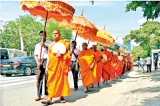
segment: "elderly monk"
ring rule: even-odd
[[[98,85],[98,87],[100,87],[99,83],[101,82],[102,72],[102,61],[101,61],[103,57],[102,56],[102,52],[98,50],[97,51],[97,46],[95,45],[93,45],[92,48],[94,50],[95,54],[95,63],[97,67],[96,70],[96,77]]]
[[[120,51],[118,54],[118,60],[116,68],[117,77],[120,78],[122,75],[123,70],[124,62],[123,56],[120,55]]]
[[[82,49],[83,49],[78,56],[78,59],[76,65],[76,70],[78,70],[78,64],[79,62],[81,74],[83,86],[84,86],[84,90],[87,94],[88,90],[89,85],[97,83],[96,82],[96,72],[95,61],[94,56],[95,58],[94,54],[95,55],[94,51],[90,49],[87,49],[88,46],[87,43],[83,43],[82,45]]]
[[[47,104],[49,104],[48,105],[52,103],[52,98],[60,97],[60,101],[61,103],[65,103],[66,102],[64,98],[64,96],[68,96],[71,95],[71,92],[68,81],[68,74],[70,65],[70,61],[71,57],[69,53],[70,45],[68,41],[66,40],[61,40],[60,37],[61,35],[59,30],[54,30],[52,34],[55,42],[51,43],[48,49],[48,56],[46,73],[48,76],[47,86],[48,88],[48,99],[44,101],[42,101],[42,103]],[[63,50],[60,48],[58,48],[60,45],[64,47]],[[53,47],[55,47],[54,49],[53,51]],[[57,47],[54,46],[57,45]],[[57,52],[55,51],[58,50]],[[63,52],[65,53],[62,53]]]
[[[108,80],[110,80],[110,72],[111,62],[112,56],[111,52],[107,50],[107,46],[104,46],[103,49],[104,50],[103,55],[104,53],[107,57],[107,60],[103,62],[102,72],[102,76],[104,80],[104,83],[105,81],[107,85],[108,84]]]

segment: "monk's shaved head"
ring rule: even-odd
[[[97,50],[97,46],[96,45],[92,45],[92,48],[95,52]]]
[[[85,41],[82,45],[82,49],[85,50],[87,49],[88,45]]]
[[[103,46],[103,49],[104,51],[107,50],[107,46]]]

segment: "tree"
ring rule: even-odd
[[[127,4],[126,8],[126,12],[128,12],[132,10],[133,11],[137,11],[135,10],[139,7],[141,7],[143,12],[143,17],[147,18],[147,20],[150,19],[155,19],[159,17],[160,11],[160,1],[134,1],[130,2],[129,4]]]
[[[137,60],[138,57],[145,58],[147,57],[148,53],[148,52],[141,47],[139,46],[135,46],[131,51],[132,56],[133,54],[134,60],[134,61]]]
[[[126,35],[124,39],[125,43],[126,42],[130,40],[132,40],[139,44],[139,47],[140,45],[143,49],[148,51],[148,53],[150,52],[153,47],[157,49],[160,49],[160,29],[159,31],[160,27],[160,22],[152,21],[148,21],[146,22],[140,26],[142,27],[136,30],[133,30],[129,33],[131,34]]]
[[[36,21],[36,18],[32,17],[29,15],[23,15],[25,16],[20,16],[20,17],[14,20],[10,21],[4,25],[2,33],[2,42],[4,43],[4,47],[6,48],[10,48],[21,49],[21,35],[22,35],[24,46],[24,50],[27,51],[28,54],[32,54],[34,49],[35,44],[36,44],[38,40],[39,42],[39,36],[38,34],[40,30],[41,30],[43,26],[41,22]]]
[[[72,31],[70,29],[66,29],[60,26],[59,25],[58,23],[53,20],[49,20],[47,23],[47,28],[46,29],[47,35],[49,40],[53,40],[52,35],[53,30],[57,30],[56,29],[60,30],[61,34],[61,38],[64,39],[71,40],[72,36]]]
[[[39,41],[40,42],[39,30],[43,30],[44,24],[43,26],[44,21],[43,20],[39,21],[37,21],[37,18],[29,15],[23,15],[25,16],[20,16],[20,17],[14,20],[7,22],[0,31],[1,35],[0,34],[1,39],[0,40],[2,43],[1,42],[1,47],[10,48],[21,49],[21,42],[22,40],[20,38],[22,37],[19,35],[22,35],[24,45],[24,50],[28,52],[27,53],[28,55],[33,54],[35,44],[36,45]],[[66,29],[58,26],[60,25],[52,20],[49,20],[47,26],[47,35],[50,40],[54,40],[52,38],[52,31],[55,29],[60,29],[60,30],[62,34],[62,38],[66,38],[66,39],[70,40],[71,36],[72,36],[71,31],[71,30]]]

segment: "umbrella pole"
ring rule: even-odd
[[[43,33],[42,41],[40,42],[44,42],[44,38],[46,27],[47,20],[48,16],[48,12],[47,10],[46,16],[44,28]],[[42,51],[42,47],[41,45],[40,54],[40,61],[41,59]]]
[[[89,46],[90,39],[88,40],[88,44]]]
[[[75,42],[78,34],[78,31],[76,33],[75,40]]]
[[[46,25],[48,17],[48,10],[46,14],[44,29],[43,32],[43,36],[41,42],[44,42],[44,38],[46,27]],[[39,80],[40,72],[40,67],[38,67],[37,80],[38,81]],[[42,63],[42,62],[41,59],[42,61],[41,55],[42,57],[42,47],[41,45],[40,52],[40,63]]]

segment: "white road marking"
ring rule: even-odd
[[[139,86],[137,86],[136,89],[137,91],[139,88]]]
[[[135,94],[134,93],[133,98],[137,98],[137,95]]]
[[[11,86],[24,84],[34,82],[36,82],[36,80],[33,80],[29,81],[25,81],[14,83],[10,84],[0,85],[0,87],[6,87]]]
[[[7,79],[9,80],[1,81],[0,80],[0,84],[12,82],[21,81],[26,80],[24,79],[15,79],[11,80],[13,79]]]

